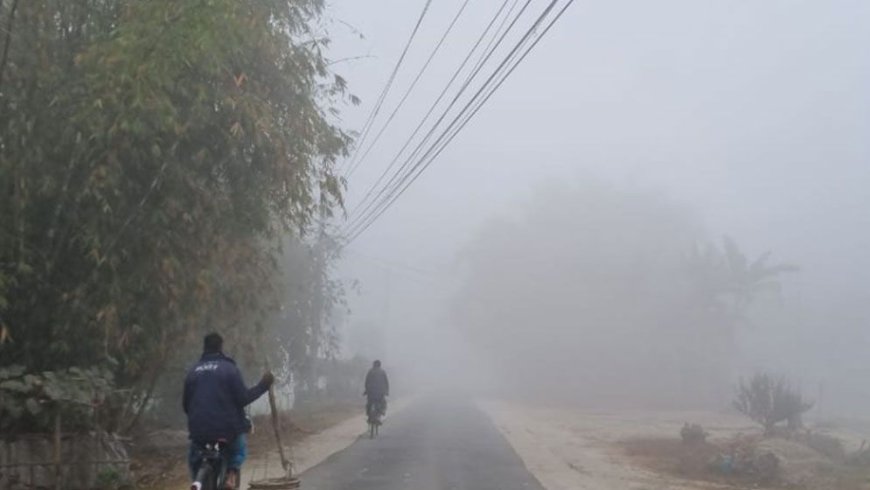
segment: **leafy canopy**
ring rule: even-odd
[[[346,82],[329,72],[322,50],[328,39],[311,32],[323,9],[323,0],[154,0],[147,2],[128,0],[0,0],[0,20],[8,36],[0,41],[8,54],[0,69],[0,268],[0,365],[22,365],[30,372],[65,370],[71,366],[109,365],[119,386],[140,388],[181,342],[207,329],[245,330],[277,305],[275,263],[281,234],[302,235],[317,214],[328,215],[341,204],[342,185],[334,170],[334,161],[346,153],[351,138],[333,123],[337,105],[345,99]]]

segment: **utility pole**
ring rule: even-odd
[[[326,240],[327,240],[325,227],[326,215],[325,209],[321,207],[319,222],[319,228],[317,238],[315,245],[314,256],[316,270],[315,281],[315,306],[317,329],[318,334],[323,333],[325,314],[323,310],[325,306],[324,293],[324,289],[325,285],[324,281],[326,260]]]

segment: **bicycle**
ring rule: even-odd
[[[190,487],[191,490],[221,490],[225,489],[228,464],[229,461],[227,452],[228,444],[226,440],[220,440],[215,442],[203,444],[198,448],[200,461],[194,480]]]
[[[385,399],[375,404],[371,408],[368,416],[369,434],[370,439],[374,439],[378,435],[379,429],[383,422],[382,420],[385,413]]]
[[[370,439],[374,439],[377,435],[379,431],[379,427],[382,423],[379,414],[376,413],[369,416],[368,420],[369,428],[369,433]]]

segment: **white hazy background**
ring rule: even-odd
[[[438,384],[481,391],[512,386],[503,364],[492,361],[487,349],[520,353],[521,337],[487,324],[491,345],[470,338],[468,319],[456,312],[469,302],[469,283],[489,312],[527,301],[534,308],[568,290],[559,304],[524,315],[524,325],[541,337],[570,338],[579,359],[586,355],[594,336],[611,328],[606,310],[590,322],[581,311],[564,306],[571,298],[594,297],[590,280],[578,278],[569,263],[598,260],[603,249],[657,250],[656,244],[673,243],[668,232],[650,240],[613,231],[642,226],[611,205],[601,204],[599,235],[610,242],[593,247],[583,233],[572,235],[578,246],[554,252],[536,269],[530,264],[530,249],[540,253],[542,242],[566,239],[560,227],[587,226],[589,221],[575,221],[574,205],[595,210],[597,202],[649,195],[673,208],[694,230],[687,240],[718,242],[728,234],[751,259],[770,249],[774,261],[798,264],[801,272],[781,276],[782,292],[747,325],[736,328],[734,349],[729,351],[730,382],[759,369],[788,375],[830,415],[857,415],[870,409],[870,114],[870,2],[862,0],[598,1],[578,1],[436,162],[368,231],[349,245],[337,275],[360,285],[349,294],[351,313],[343,319],[344,353],[382,358],[399,390]],[[363,102],[359,107],[348,107],[341,116],[345,127],[359,129],[374,104],[422,8],[423,0],[334,0],[328,3],[331,59],[362,57],[333,65]],[[348,182],[349,210],[379,175],[442,88],[500,2],[473,1],[394,123]],[[570,377],[573,390],[583,391],[583,381],[631,367],[616,348],[593,363],[548,362],[534,349],[514,360],[544,385]],[[460,6],[461,0],[434,1],[381,113],[391,111]],[[518,299],[503,289],[505,277],[468,276],[467,250],[485,243],[524,274],[539,270],[543,286]],[[485,239],[486,229],[499,222],[542,222],[535,210],[550,205],[559,220],[493,241]],[[658,375],[639,364],[633,374],[614,377],[620,391],[629,391]],[[594,390],[571,400],[583,404],[598,395]],[[628,345],[629,352],[642,352],[644,345]],[[615,403],[630,403],[630,399],[611,397]],[[652,212],[648,220],[666,219]]]

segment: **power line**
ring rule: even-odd
[[[362,129],[358,148],[362,146],[373,122],[380,110],[413,41],[425,17],[433,0],[426,0],[422,11],[408,40],[384,88],[379,96]],[[353,153],[356,155],[357,151]]]
[[[475,65],[475,69],[477,69],[483,65],[486,55],[486,53],[490,51],[495,40],[499,38],[499,36],[507,21],[510,17],[520,0],[513,0],[511,6],[508,10],[507,13],[495,31],[493,36],[490,40],[488,44]]]
[[[411,84],[397,105],[366,150],[355,162],[351,164],[346,176],[349,178],[367,157],[369,153],[379,140],[407,99],[438,52],[460,17],[470,2],[470,0],[465,0],[459,10],[450,23],[448,27]]]
[[[431,152],[433,148],[441,142],[445,136],[456,124],[458,120],[512,57],[549,12],[558,0],[552,0],[548,6],[517,44],[465,105],[432,146],[424,153],[423,157],[414,164],[416,157],[436,131],[441,123],[469,85],[516,24],[531,2],[527,0],[523,7],[484,59],[484,63],[480,64],[475,71],[471,73],[451,103],[432,127],[427,134],[387,184],[383,186],[377,196],[369,202],[361,216],[355,216],[355,221],[348,227],[349,235],[355,235],[360,228],[368,228],[367,222],[375,216],[380,216],[389,204],[394,201],[393,197],[398,189],[406,182],[409,177],[422,163]]]
[[[366,194],[362,200],[352,212],[351,223],[346,227],[350,230],[366,218],[359,218],[370,214],[372,207],[397,180],[402,173],[406,171],[415,157],[427,143],[442,122],[473,80],[481,71],[483,63],[474,68],[447,107],[400,167],[374,197],[369,199],[386,176],[389,171],[393,168],[433,111],[467,63],[485,37],[486,33],[497,19],[500,12],[507,4],[507,0],[487,27],[465,59],[446,86],[421,122],[391,162],[388,167]],[[485,61],[488,61],[494,52],[498,48],[529,6],[532,0],[527,0],[521,9],[490,51],[486,52]],[[358,215],[355,211],[363,206],[362,210]]]
[[[544,36],[561,16],[574,0],[569,0],[568,2],[551,21],[543,31],[525,51],[513,65],[501,78],[498,82],[476,106],[471,113],[469,113],[443,144],[440,149],[429,159],[433,161],[449,143],[474,116],[506,80]]]
[[[437,99],[433,103],[423,118],[391,161],[372,186],[371,186],[362,199],[355,207],[351,214],[354,215],[359,208],[363,206],[397,163],[402,154],[408,147],[427,121],[446,94],[449,88],[458,77],[466,65],[506,6],[509,0],[504,0],[503,3],[460,65],[449,80]]]
[[[411,171],[417,173],[405,184],[400,183],[401,188],[398,192],[394,192],[392,197],[384,201],[384,205],[380,206],[379,210],[348,238],[348,242],[352,241],[371,226],[416,180],[440,154],[452,140],[466,125],[482,107],[541,40],[574,2],[574,0],[569,0],[533,42],[470,113],[450,135],[431,157],[427,159],[428,151]],[[505,60],[506,61],[512,57],[517,47],[524,43],[550,11],[558,0],[554,0],[540,17]],[[457,117],[454,122],[464,115],[465,111],[482,91],[478,91],[469,103]],[[430,147],[430,151],[438,145],[441,138]],[[448,127],[442,135],[443,138],[452,127]],[[492,76],[482,88],[486,87]],[[496,71],[500,70],[504,63]]]
[[[402,270],[431,278],[441,275],[441,271],[434,269],[428,269],[410,265],[393,259],[388,259],[367,254],[352,248],[344,248],[343,250],[361,258],[377,264],[383,267],[389,267],[395,269]],[[445,268],[449,266],[440,264],[439,267]]]

